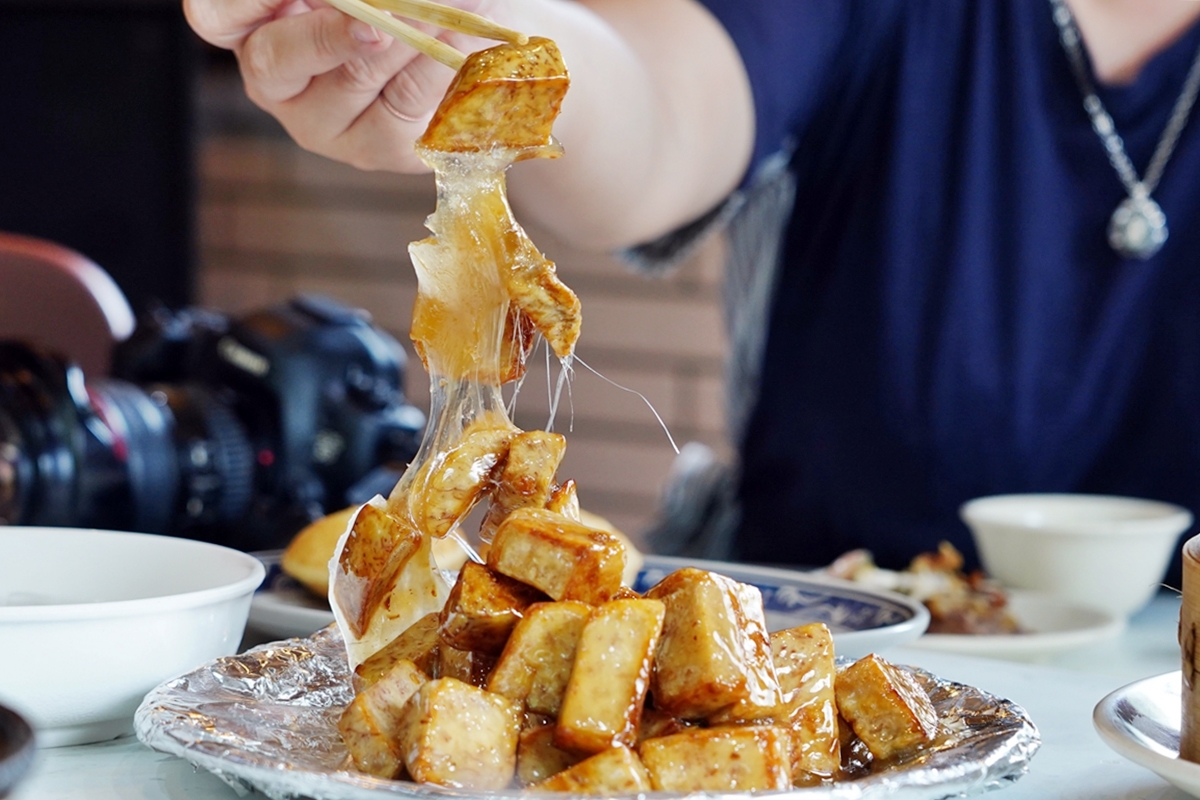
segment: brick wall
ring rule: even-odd
[[[198,290],[199,302],[234,313],[283,300],[297,292],[322,292],[366,309],[410,350],[407,333],[416,286],[406,244],[427,234],[421,223],[435,205],[431,178],[361,172],[300,150],[246,104],[235,81],[217,74],[205,81],[200,160],[200,267]],[[726,346],[720,312],[720,243],[716,241],[667,278],[652,279],[636,275],[610,257],[572,250],[531,225],[530,236],[558,266],[560,276],[581,298],[585,320],[578,358],[605,377],[601,379],[579,363],[559,406],[554,428],[568,436],[567,457],[558,475],[577,479],[582,504],[636,537],[652,517],[661,483],[675,453],[647,401],[655,408],[679,445],[692,439],[723,448],[723,362]],[[537,357],[518,397],[516,421],[523,428],[545,428],[549,419],[550,403],[545,361]],[[407,384],[410,401],[427,408],[428,379],[417,359],[410,357]]]

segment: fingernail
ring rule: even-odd
[[[350,31],[353,38],[359,42],[371,44],[382,41],[382,34],[375,28],[366,23],[356,20],[352,22]]]

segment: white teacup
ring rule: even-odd
[[[1158,589],[1177,546],[1178,537],[1192,525],[1193,516],[1189,510],[1166,502],[1114,496],[1077,494],[1024,494],[983,497],[964,503],[959,514],[971,530],[985,571],[1006,587],[1039,591],[1123,616],[1134,613],[1148,603]]]

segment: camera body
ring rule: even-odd
[[[204,309],[159,310],[149,315],[114,353],[112,378],[88,379],[75,366],[17,343],[0,343],[0,518],[9,523],[111,528],[166,533],[204,539],[249,550],[281,547],[304,525],[326,513],[389,490],[405,463],[416,454],[425,423],[424,413],[406,402],[403,391],[404,351],[395,339],[371,323],[367,314],[328,298],[308,295],[234,319]]]

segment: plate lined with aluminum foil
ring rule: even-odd
[[[496,792],[465,791],[373,777],[344,769],[348,757],[335,725],[342,709],[353,697],[344,645],[335,626],[308,637],[271,643],[236,656],[219,659],[156,688],[144,700],[135,717],[138,739],[153,749],[182,758],[217,775],[238,790],[257,789],[273,799],[310,798],[314,800],[381,800],[388,797],[435,798],[447,797],[500,799],[528,797],[518,789]],[[1036,727],[1020,706],[972,687],[947,681],[914,669],[938,710],[942,733],[937,743],[910,760],[849,781],[770,794],[774,796],[859,800],[902,796],[909,800],[967,795],[1001,787],[1023,776],[1041,741]],[[746,793],[728,795],[731,799],[752,797]]]

